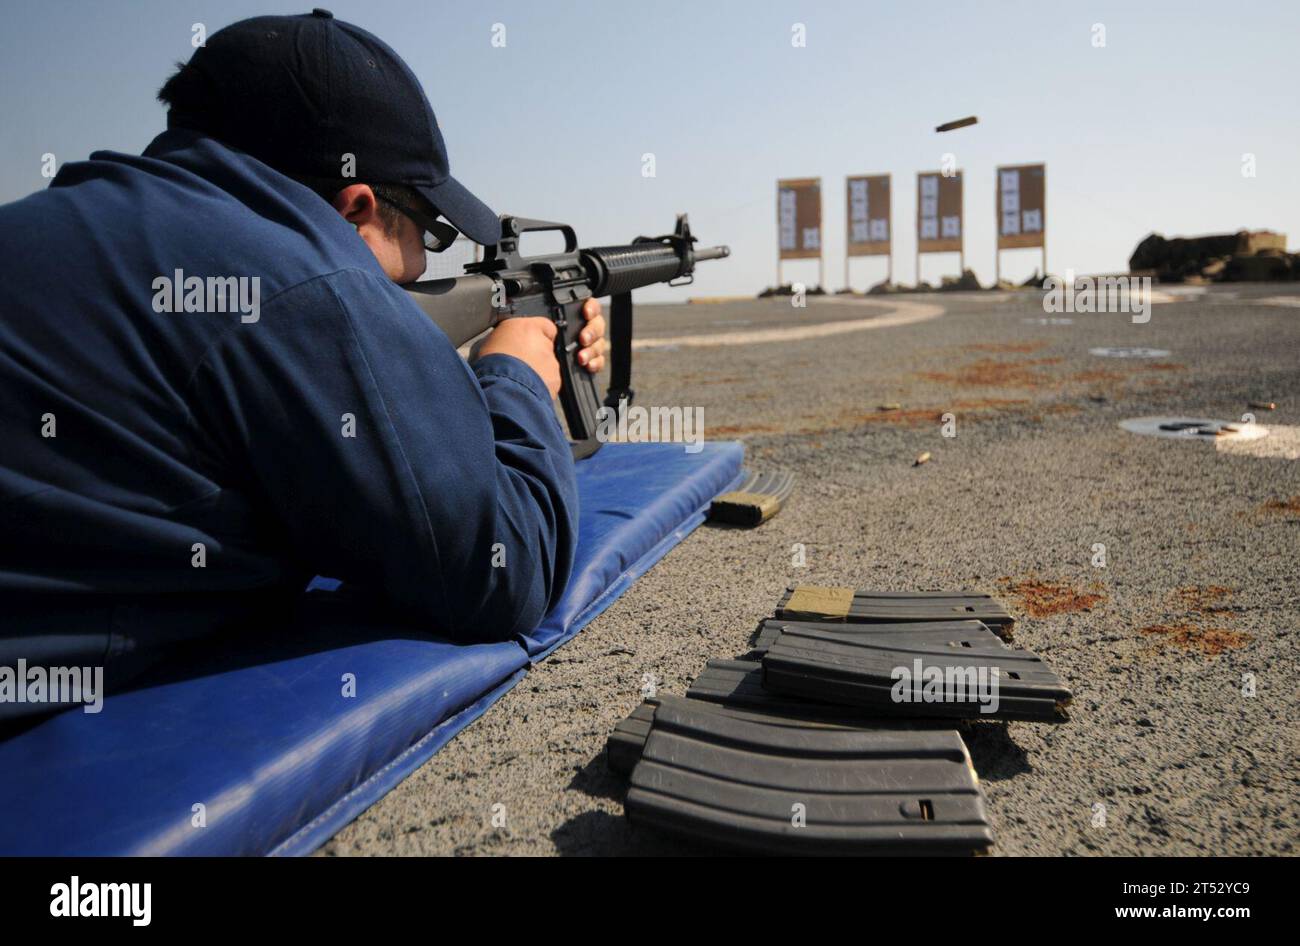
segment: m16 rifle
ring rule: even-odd
[[[463,276],[414,283],[406,287],[414,300],[458,348],[504,319],[525,316],[551,317],[557,328],[555,350],[561,369],[560,401],[567,423],[574,459],[582,459],[600,448],[597,430],[601,406],[593,375],[577,361],[580,333],[585,323],[581,310],[586,299],[610,295],[610,381],[603,404],[616,412],[633,399],[631,384],[632,290],[661,282],[675,287],[691,283],[696,262],[729,257],[729,247],[696,248],[686,214],[681,214],[671,235],[638,238],[628,245],[579,248],[572,226],[503,215],[499,243],[486,248],[483,261],[467,264]],[[525,232],[558,231],[566,241],[563,252],[525,257],[520,253],[519,243]]]

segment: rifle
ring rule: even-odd
[[[405,288],[424,313],[443,330],[458,348],[504,319],[523,316],[551,317],[557,328],[555,351],[561,367],[561,400],[575,460],[589,456],[601,446],[596,429],[601,407],[593,375],[577,362],[579,334],[585,323],[580,311],[586,299],[610,295],[611,375],[603,406],[617,412],[634,397],[630,384],[633,289],[663,282],[673,287],[692,283],[695,262],[729,257],[728,246],[695,249],[686,214],[681,214],[671,235],[636,238],[631,244],[578,249],[575,231],[568,225],[505,215],[501,217],[502,236],[497,244],[487,247],[482,261],[465,265],[466,275],[410,284]],[[518,244],[524,232],[559,231],[566,243],[561,253],[523,257]]]

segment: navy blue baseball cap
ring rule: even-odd
[[[212,34],[181,71],[186,94],[172,99],[167,126],[198,130],[246,152],[289,176],[328,181],[337,178],[340,188],[355,182],[403,184],[416,190],[455,227],[479,244],[494,244],[501,237],[498,215],[450,175],[446,147],[431,107],[415,75],[391,47],[367,31],[337,19],[327,10],[317,9],[306,15],[257,17],[239,21]]]

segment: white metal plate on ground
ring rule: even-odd
[[[1222,453],[1268,459],[1300,460],[1300,426],[1284,425],[1270,425],[1256,428],[1267,431],[1267,438],[1260,438],[1214,437],[1216,450]]]
[[[1091,355],[1103,357],[1126,358],[1164,358],[1170,355],[1170,350],[1139,347],[1097,347],[1089,350]]]
[[[1214,443],[1220,441],[1244,441],[1260,439],[1268,435],[1268,428],[1257,424],[1234,422],[1203,418],[1180,416],[1167,417],[1149,416],[1122,421],[1119,426],[1124,429],[1137,434],[1175,439]]]

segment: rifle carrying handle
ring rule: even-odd
[[[517,239],[523,234],[529,232],[555,231],[561,233],[565,240],[565,253],[574,253],[578,248],[578,243],[575,231],[571,225],[529,218],[513,217],[504,217],[503,222],[503,240],[514,238],[516,241],[511,251],[518,251]]]

